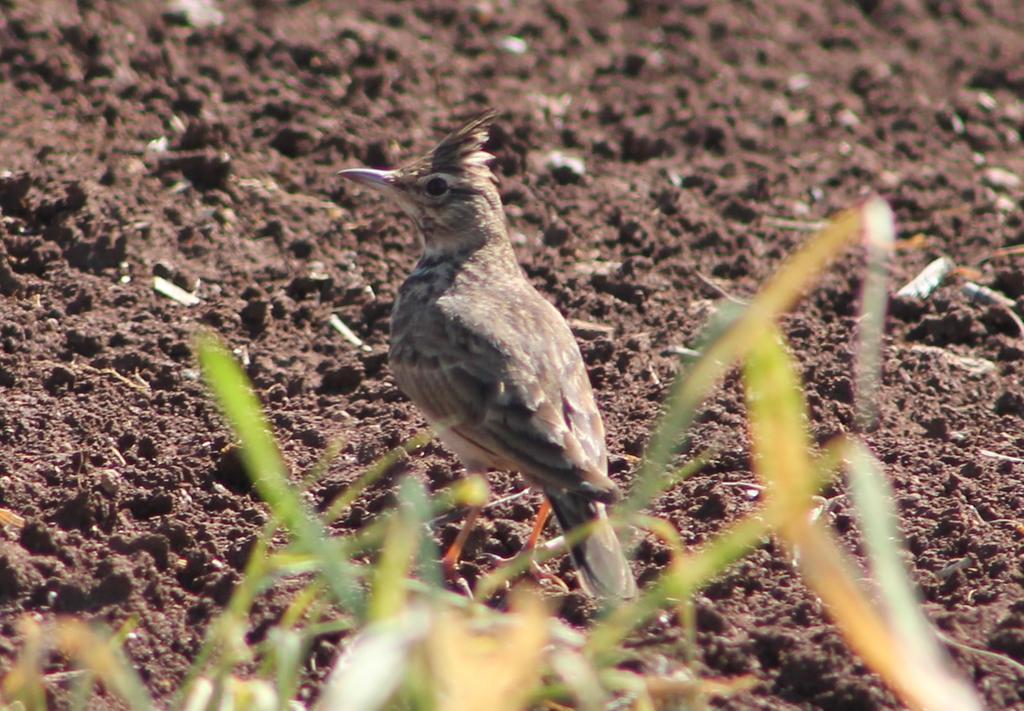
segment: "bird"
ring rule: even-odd
[[[417,406],[444,445],[458,457],[467,473],[484,473],[491,469],[518,472],[546,497],[527,547],[535,545],[551,510],[564,533],[587,523],[589,534],[568,548],[584,592],[603,600],[629,600],[638,594],[635,579],[606,510],[620,498],[619,488],[609,477],[605,430],[579,346],[565,318],[529,281],[514,252],[490,154],[484,148],[497,114],[493,108],[474,115],[421,157],[393,170],[355,168],[339,171],[340,177],[386,194],[415,224],[421,251],[419,261],[399,289],[391,314],[388,363],[400,390]],[[479,506],[469,512],[466,523],[442,560],[446,573],[455,571],[468,532],[480,511]]]

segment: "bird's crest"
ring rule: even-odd
[[[495,109],[488,109],[475,116],[445,138],[435,147],[427,157],[430,172],[449,173],[449,174],[472,173],[483,174],[493,178],[487,164],[495,157],[482,149],[489,137],[489,131],[496,115]]]

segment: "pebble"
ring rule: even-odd
[[[217,3],[212,0],[172,0],[167,3],[167,8],[164,14],[165,21],[197,28],[206,28],[220,26],[224,21],[224,13],[217,8]]]
[[[805,73],[798,73],[791,76],[787,81],[787,90],[791,93],[798,93],[803,91],[809,87],[811,83],[810,77]]]
[[[1018,175],[1007,169],[996,167],[989,167],[982,173],[983,182],[991,187],[998,189],[1007,190],[1018,189],[1021,185],[1021,179]]]
[[[861,124],[861,121],[857,114],[848,108],[845,108],[838,112],[836,116],[836,121],[842,128],[852,128]]]
[[[111,498],[116,496],[120,488],[120,477],[117,471],[110,469],[100,469],[97,474],[97,484],[99,489],[107,496]]]
[[[577,181],[587,173],[584,161],[577,157],[567,155],[559,151],[552,151],[545,156],[543,164],[549,170],[558,182],[563,184]]]
[[[516,55],[524,55],[528,50],[528,45],[526,41],[520,37],[511,35],[503,38],[498,42],[499,48],[508,53]]]
[[[965,133],[966,129],[965,125],[961,117],[958,114],[954,113],[949,117],[950,126],[951,130],[957,135],[961,135]]]
[[[1010,213],[1015,211],[1018,206],[1014,200],[1004,195],[999,195],[994,202],[994,206],[996,210],[1002,213]]]

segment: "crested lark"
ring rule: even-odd
[[[400,289],[391,318],[389,363],[399,386],[437,428],[440,439],[458,456],[468,472],[483,472],[490,468],[517,470],[545,494],[564,532],[591,521],[591,534],[569,550],[585,590],[601,598],[626,599],[636,595],[635,579],[605,512],[605,505],[618,500],[618,489],[608,476],[604,427],[577,343],[563,317],[528,281],[518,264],[508,236],[505,216],[489,161],[494,157],[482,149],[495,114],[490,110],[474,118],[440,142],[429,154],[405,166],[391,171],[356,169],[340,171],[341,176],[387,193],[415,222],[422,241],[422,258]],[[453,571],[465,535],[461,534],[443,562]],[[534,543],[548,511],[546,505],[530,543]]]

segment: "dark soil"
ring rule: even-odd
[[[894,259],[893,283],[902,285],[942,252],[977,271],[970,277],[1023,303],[1024,259],[987,256],[1023,240],[1024,18],[1016,1],[896,3],[527,2],[222,2],[223,24],[198,29],[159,2],[0,2],[0,505],[25,517],[27,525],[0,531],[0,665],[10,663],[19,647],[18,618],[73,613],[113,625],[139,618],[126,650],[158,698],[175,688],[238,579],[250,542],[268,516],[230,451],[228,435],[199,378],[190,345],[197,330],[214,329],[243,357],[296,474],[313,465],[334,439],[346,446],[310,497],[321,507],[382,454],[421,429],[422,422],[394,386],[386,367],[387,322],[396,289],[417,258],[411,224],[391,206],[336,179],[340,167],[391,165],[426,149],[459,119],[491,104],[501,112],[491,143],[519,255],[531,279],[568,317],[608,327],[578,330],[609,430],[613,475],[626,488],[679,362],[672,347],[691,346],[721,292],[747,298],[809,233],[791,224],[817,221],[874,190],[892,201],[901,238],[923,235]],[[1023,468],[1024,445],[1024,339],[1003,309],[968,300],[954,278],[926,301],[899,299],[888,322],[880,428],[867,437],[891,476],[918,583],[932,619],[952,638],[1024,661]],[[898,709],[897,701],[848,651],[779,548],[767,543],[706,589],[698,600],[697,671],[706,676],[754,675],[754,690],[716,704],[724,708]],[[851,352],[861,256],[851,255],[830,271],[785,326],[806,381],[817,441],[852,428]],[[712,465],[659,500],[655,508],[695,547],[758,504],[738,482],[752,482],[741,393],[732,379],[707,402],[686,451],[717,448]],[[388,482],[362,497],[337,531],[359,527],[392,502],[389,486],[404,472],[443,489],[460,471],[439,444],[402,460]],[[528,532],[535,496],[489,511],[463,570],[469,579],[490,564],[484,553],[513,554]],[[991,708],[1022,708],[1024,681],[1000,661],[952,651]],[[648,582],[668,560],[664,548],[643,540],[636,570]],[[153,275],[167,278],[203,299],[187,308],[154,292]],[[372,349],[357,351],[327,325],[337,313]],[[838,498],[830,515],[852,542],[856,533],[847,500]],[[552,150],[583,158],[585,173],[547,165]],[[680,630],[668,620],[637,642],[678,639]],[[520,489],[519,478],[498,473],[492,480],[495,497]],[[575,594],[562,607],[568,620],[582,622],[586,613]],[[322,670],[340,641],[332,637],[314,651]],[[286,596],[260,603],[269,621]],[[523,54],[506,50],[513,34],[526,42]],[[935,574],[962,559],[965,566],[943,578]]]

